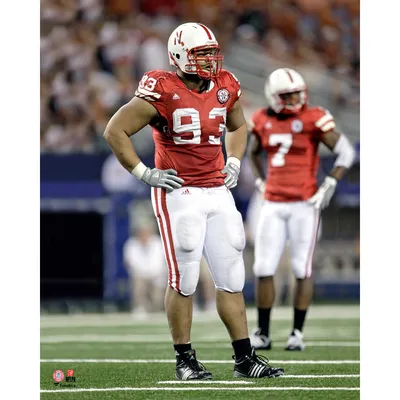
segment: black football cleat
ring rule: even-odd
[[[194,380],[212,380],[212,374],[208,371],[206,369],[202,363],[198,362],[196,358],[196,354],[195,350],[191,349],[180,355],[176,353],[177,360],[176,363],[176,378],[183,381]]]
[[[247,355],[241,358],[236,360],[234,355],[233,358],[235,359],[234,370],[234,377],[239,378],[273,378],[278,377],[284,374],[284,368],[274,368],[269,365],[268,359],[262,356],[257,356],[253,347],[252,351],[250,356]]]

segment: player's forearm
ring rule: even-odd
[[[227,157],[234,157],[242,161],[242,159],[246,150],[247,142],[247,125],[243,124],[236,130],[231,132],[227,132],[225,140],[225,146]]]
[[[344,167],[340,166],[339,166],[332,168],[332,169],[329,174],[331,176],[337,180],[338,181],[342,179],[346,173],[348,169]]]
[[[251,169],[255,178],[258,179],[265,180],[265,177],[263,165],[260,155],[255,154],[250,152],[248,155],[249,163]]]
[[[104,133],[104,137],[110,147],[120,163],[127,171],[131,173],[134,168],[141,162],[140,159],[136,153],[129,137],[124,131],[120,130],[113,129],[112,127],[107,127]]]

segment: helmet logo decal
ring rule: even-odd
[[[223,104],[227,102],[229,100],[230,94],[228,90],[224,88],[220,89],[219,89],[217,93],[217,98],[220,103]]]
[[[184,44],[182,40],[182,29],[180,32],[176,32],[176,37],[174,39],[174,45],[178,44],[177,43],[182,45],[183,47],[184,45]]]

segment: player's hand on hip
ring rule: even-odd
[[[181,188],[184,180],[177,176],[177,172],[173,169],[162,170],[157,168],[151,169],[147,167],[142,177],[140,178],[142,182],[150,186],[158,188],[164,188],[168,192]]]
[[[224,180],[225,185],[228,189],[233,188],[238,185],[237,184],[238,179],[240,171],[240,160],[235,157],[229,157],[227,160],[225,167],[221,172],[226,175],[226,176]]]
[[[334,177],[327,176],[324,181],[313,196],[306,201],[317,209],[322,209],[326,208],[329,204],[332,198],[336,188],[337,181]]]

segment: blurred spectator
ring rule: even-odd
[[[137,230],[136,234],[128,239],[124,245],[123,252],[123,259],[130,279],[131,287],[132,312],[135,318],[148,318],[148,313],[162,311],[164,295],[167,283],[167,269],[164,256],[161,239],[154,231],[151,224],[147,222],[140,225]]]
[[[161,1],[157,0],[138,0],[140,10],[146,14],[152,17],[162,14],[177,14],[179,11],[179,7],[180,5],[178,0],[165,0]]]
[[[135,11],[135,7],[134,6],[136,2],[137,1],[131,0],[105,0],[106,7],[107,13],[108,15],[116,17],[123,17]]]
[[[144,37],[142,41],[139,49],[140,57],[138,61],[138,74],[142,76],[148,71],[158,69],[169,70],[169,62],[165,41],[153,28],[147,27],[143,32]]]

